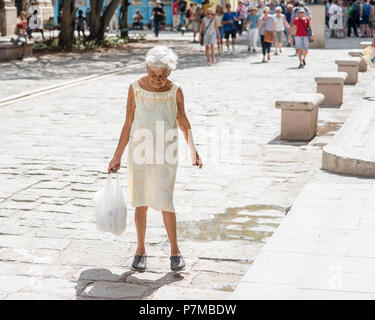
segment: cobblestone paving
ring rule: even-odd
[[[181,45],[181,52],[188,53],[172,76],[183,86],[187,111],[193,127],[193,133],[206,166],[200,171],[191,167],[185,156],[186,148],[181,139],[181,159],[176,181],[175,202],[178,218],[181,250],[187,262],[187,269],[178,274],[169,272],[169,248],[160,213],[150,209],[146,239],[150,266],[146,273],[133,273],[129,268],[136,246],[134,211],[129,204],[128,228],[124,234],[118,237],[98,232],[95,227],[93,194],[103,186],[106,168],[115,148],[125,115],[124,106],[129,82],[141,75],[141,71],[111,76],[15,103],[0,109],[0,297],[4,299],[29,298],[64,299],[183,299],[227,299],[263,244],[272,233],[303,187],[321,167],[321,148],[341,125],[363,94],[371,73],[361,74],[358,85],[345,87],[344,104],[341,109],[319,109],[319,135],[308,144],[285,144],[278,139],[280,127],[280,111],[274,108],[274,99],[296,92],[315,92],[314,75],[337,68],[333,61],[340,55],[347,55],[345,50],[312,50],[306,69],[298,70],[293,50],[287,50],[280,56],[273,56],[270,64],[260,64],[260,55],[248,55],[245,46],[237,55],[219,57],[218,64],[212,67],[204,67],[204,57],[188,47]],[[212,149],[220,140],[223,145],[232,143],[224,138],[237,129],[241,131],[241,163],[236,163],[230,153],[223,154],[218,161],[211,157]],[[82,61],[82,68],[98,73],[96,62]],[[1,81],[0,90],[8,95],[15,93],[7,81]],[[120,176],[123,187],[127,190],[125,156]],[[43,75],[42,64],[35,64],[35,74]],[[103,59],[110,70],[113,57]],[[7,73],[16,78],[10,65]],[[58,79],[51,73],[53,84]],[[36,80],[39,87],[45,83]]]

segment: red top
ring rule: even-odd
[[[173,15],[177,15],[179,14],[179,10],[178,3],[179,2],[175,1],[174,0],[172,9],[173,11]]]
[[[293,23],[297,28],[295,36],[308,36],[307,29],[308,26],[310,26],[310,22],[309,18],[305,17],[301,19],[297,17],[297,18],[294,19]]]

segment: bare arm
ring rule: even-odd
[[[285,27],[288,29],[290,28],[288,27],[290,27],[288,22],[287,21],[285,15],[283,18]]]
[[[215,19],[214,22],[214,26],[217,33],[218,39],[220,39],[220,32],[218,27],[217,24],[216,18],[213,19]]]
[[[202,168],[202,162],[200,157],[196,149],[193,138],[190,123],[186,115],[184,105],[184,97],[181,88],[179,88],[177,92],[176,99],[178,109],[177,114],[177,122],[178,126],[182,132],[186,141],[187,142],[191,152],[192,161],[192,165],[195,166],[199,166],[197,167]]]
[[[133,120],[134,120],[135,105],[134,92],[131,84],[129,87],[127,103],[126,112],[126,117],[125,122],[122,129],[117,147],[113,157],[108,167],[108,172],[109,174],[113,168],[116,173],[120,168],[122,155],[128,143],[129,139],[130,132]]]
[[[200,36],[202,34],[204,27],[204,20],[202,19],[200,27]]]

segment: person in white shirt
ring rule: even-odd
[[[339,6],[337,5],[338,1],[336,0],[334,0],[329,9],[329,11],[328,11],[330,16],[329,21],[329,26],[331,37],[335,37],[336,35],[336,31],[338,22],[338,18]]]
[[[35,32],[40,32],[42,35],[43,41],[45,40],[42,26],[42,22],[37,10],[34,10],[33,14],[29,19],[28,25],[29,29],[28,35],[29,33],[29,38],[32,38],[32,33]]]
[[[282,9],[279,5],[275,10],[277,12],[273,16],[275,23],[275,43],[274,41],[275,49],[275,55],[278,55],[278,49],[280,54],[282,51],[283,40],[283,36],[285,28],[289,29],[289,25],[284,14],[282,14]]]

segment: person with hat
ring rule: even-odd
[[[160,0],[156,0],[156,4],[152,12],[153,17],[154,27],[155,36],[158,37],[160,29],[161,29],[161,24],[163,20],[164,15],[164,11],[162,7],[161,6],[161,2]]]
[[[273,17],[275,21],[276,26],[275,27],[275,55],[278,55],[278,49],[280,54],[282,52],[283,36],[285,28],[289,29],[289,25],[284,14],[282,14],[282,9],[279,5],[276,9],[276,13]]]
[[[298,12],[298,17],[295,18],[293,22],[293,33],[295,34],[296,46],[297,53],[299,58],[300,64],[298,68],[303,68],[306,64],[306,58],[308,51],[310,39],[309,38],[309,34],[308,29],[312,30],[311,29],[311,25],[309,17],[305,17],[305,10],[301,7]],[[313,40],[312,31],[311,32],[311,41]]]
[[[249,42],[248,51],[256,52],[256,48],[258,37],[259,32],[258,31],[258,24],[260,17],[258,13],[258,9],[254,6],[250,8],[250,12],[247,17],[247,20],[249,24],[248,37],[249,35]]]

